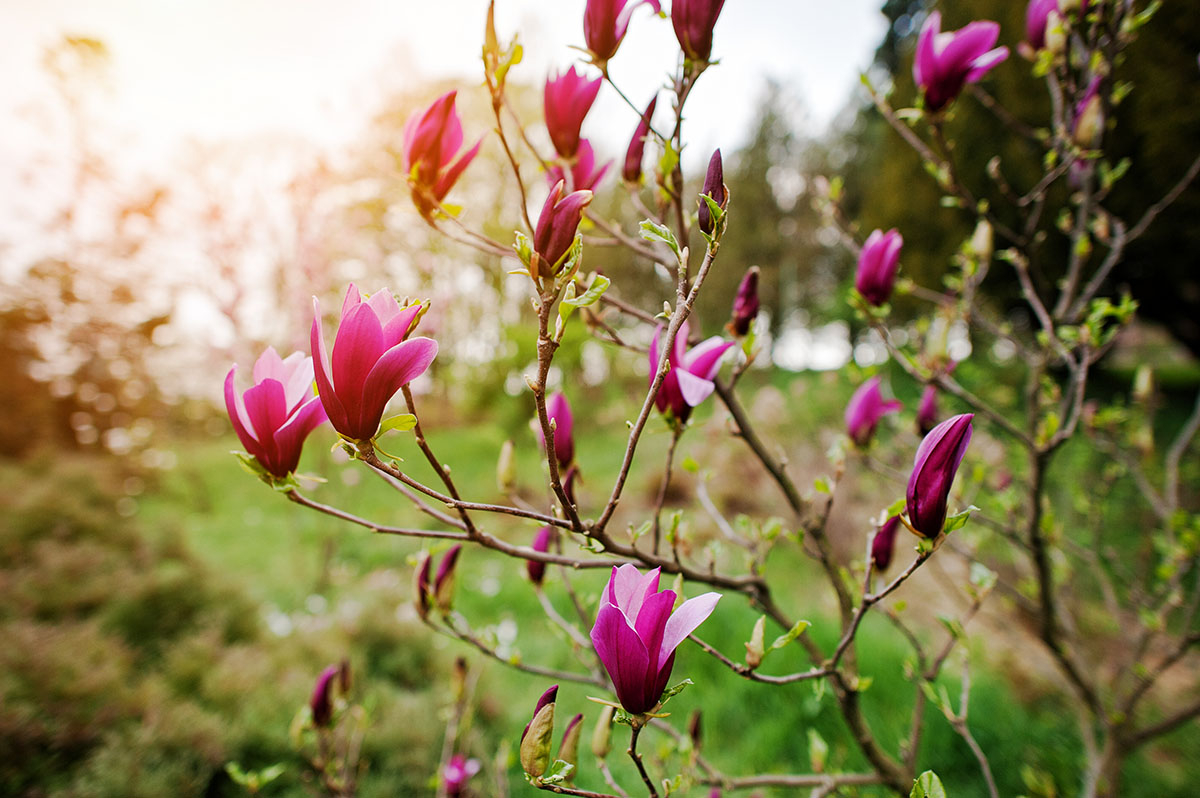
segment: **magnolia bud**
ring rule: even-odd
[[[753,265],[746,272],[739,286],[733,305],[732,314],[728,328],[735,336],[743,336],[749,333],[752,323],[757,316],[760,308],[760,301],[758,295],[759,268]]]
[[[688,733],[692,743],[693,750],[700,751],[702,740],[702,714],[700,709],[695,709],[689,717],[688,726]]]
[[[573,765],[577,765],[578,755],[578,747],[581,735],[583,715],[581,713],[575,715],[569,722],[563,736],[558,755],[558,759]]]
[[[1089,84],[1084,96],[1076,106],[1072,137],[1075,144],[1082,148],[1093,148],[1100,142],[1105,124],[1102,99],[1099,94],[1100,79],[1096,76]]]
[[[1153,393],[1154,385],[1154,376],[1152,367],[1144,363],[1140,365],[1135,373],[1133,388],[1133,397],[1136,402],[1144,404],[1150,399]]]
[[[764,642],[765,616],[760,616],[754,625],[750,641],[744,644],[746,649],[746,655],[745,660],[748,667],[752,669],[756,668],[761,664],[764,654]]]
[[[980,219],[972,236],[970,245],[971,251],[980,262],[989,261],[993,251],[994,241],[992,225],[985,219]]]
[[[721,209],[726,208],[728,203],[728,193],[723,180],[723,170],[721,153],[718,148],[711,156],[703,186],[702,194],[706,195],[713,199]],[[713,235],[715,224],[707,202],[701,199],[698,211],[698,223],[701,230],[708,235]]]
[[[515,447],[512,440],[507,440],[502,444],[497,463],[497,485],[503,493],[511,493],[516,487],[516,470]]]
[[[1055,55],[1060,55],[1065,52],[1067,43],[1067,34],[1063,19],[1057,12],[1051,11],[1047,17],[1044,38],[1046,49]]]
[[[538,778],[544,774],[550,763],[550,752],[553,733],[555,701],[559,685],[554,685],[539,698],[532,719],[523,732],[520,747],[520,762],[525,773],[532,778]]]
[[[417,614],[423,620],[427,619],[430,607],[431,577],[431,565],[432,559],[429,554],[425,553],[420,564],[414,573],[414,603]]]
[[[457,560],[462,548],[461,544],[457,544],[445,554],[439,566],[434,584],[434,599],[437,606],[442,612],[448,612],[453,606],[453,593]]]
[[[611,749],[611,728],[615,710],[610,706],[603,706],[594,728],[591,740],[591,749],[593,756],[597,759],[604,759]]]
[[[326,727],[331,724],[333,712],[333,686],[340,669],[338,665],[330,665],[322,671],[317,680],[310,701],[310,706],[313,724],[318,727]]]
[[[536,534],[531,546],[536,552],[549,552],[550,545],[554,538],[554,528],[550,526],[544,526]],[[536,586],[540,586],[545,578],[546,562],[527,560],[526,565],[527,574],[531,582]]]

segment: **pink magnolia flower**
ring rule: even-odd
[[[673,0],[671,10],[671,18],[678,42],[685,55],[693,61],[707,62],[711,55],[713,30],[718,17],[722,10],[725,0]]]
[[[578,190],[563,196],[564,182],[560,179],[554,185],[544,204],[534,232],[533,249],[537,256],[536,269],[531,267],[531,272],[546,278],[553,277],[559,269],[560,263],[573,244],[584,210],[594,197],[590,190]]]
[[[584,35],[586,44],[595,61],[602,64],[614,56],[626,32],[632,12],[643,2],[651,6],[655,14],[662,12],[659,0],[643,0],[630,4],[628,0],[587,0],[584,15]]]
[[[868,303],[878,307],[884,304],[889,300],[893,290],[903,242],[902,236],[894,229],[884,232],[877,229],[868,236],[859,256],[856,275],[855,287]]]
[[[580,130],[585,117],[594,103],[601,85],[602,77],[589,80],[573,66],[561,75],[547,79],[544,88],[544,118],[551,140],[558,154],[564,158],[572,158],[577,152],[580,141]]]
[[[880,388],[880,378],[876,375],[863,383],[852,396],[846,408],[844,418],[848,434],[857,446],[864,447],[868,445],[881,418],[885,415],[899,411],[903,405],[897,400],[884,401]]]
[[[1058,0],[1030,0],[1026,10],[1026,36],[1027,40],[1034,50],[1041,50],[1045,45],[1045,39],[1047,27],[1051,13],[1058,15]]]
[[[635,715],[647,712],[657,705],[670,677],[676,649],[714,610],[720,594],[710,592],[686,601],[672,613],[676,599],[675,591],[658,589],[660,569],[656,568],[643,576],[632,563],[613,568],[596,621],[591,631],[591,640],[614,685],[617,698],[626,711]]]
[[[248,453],[273,477],[282,479],[297,469],[304,441],[310,432],[326,420],[326,413],[318,398],[312,394],[313,370],[312,359],[297,352],[282,360],[274,349],[270,347],[257,360],[253,369],[254,385],[239,396],[235,388],[236,364],[228,372],[224,386],[226,407],[236,434]]]
[[[313,297],[314,315],[310,336],[319,396],[332,425],[342,436],[355,441],[372,439],[378,431],[386,404],[402,386],[424,373],[436,355],[439,346],[432,339],[421,337],[407,339],[421,312],[421,304],[412,304],[402,308],[386,288],[377,292],[365,301],[352,283],[345,296],[331,363],[321,328],[319,302]]]
[[[457,798],[462,795],[469,780],[481,770],[481,763],[475,758],[467,759],[463,754],[454,754],[443,767],[441,773],[442,781],[448,798]]]
[[[455,108],[456,91],[451,91],[438,99],[422,113],[414,114],[406,123],[403,134],[403,146],[405,165],[413,191],[413,200],[420,213],[428,220],[464,170],[478,153],[482,139],[464,153],[459,154],[463,143],[463,129]]]
[[[558,391],[546,399],[548,418],[555,422],[553,442],[559,468],[564,470],[568,468],[573,461],[574,450],[573,431],[573,419],[570,406],[564,394]],[[540,443],[545,447],[545,441],[540,424],[535,419],[535,427]]]
[[[644,154],[646,139],[650,131],[651,120],[656,107],[657,99],[657,93],[652,99],[642,115],[631,139],[626,154],[622,174],[623,179],[630,183],[640,183],[642,175],[642,163]]]
[[[936,11],[929,15],[920,32],[914,62],[914,79],[925,94],[925,106],[928,111],[935,112],[941,110],[956,98],[966,84],[977,82],[989,71],[1007,58],[1009,52],[1006,46],[992,49],[999,35],[999,24],[991,21],[978,21],[970,23],[959,31],[940,32],[941,14]]]
[[[587,190],[592,191],[602,179],[612,165],[611,161],[597,168],[594,151],[589,141],[581,137],[574,162],[571,164],[569,173],[564,171],[563,165],[558,164],[552,165],[547,171],[548,182],[552,187],[562,180],[573,191]]]
[[[736,343],[715,336],[688,350],[686,342],[689,332],[689,324],[686,320],[680,327],[668,358],[670,368],[659,389],[655,401],[660,413],[670,411],[680,423],[686,422],[692,410],[707,398],[715,388],[713,380],[719,368],[722,355]],[[659,341],[664,328],[659,324],[649,349],[650,383],[654,381],[660,357]]]
[[[961,414],[953,417],[936,426],[922,441],[917,450],[914,465],[906,490],[906,505],[910,524],[920,535],[935,539],[941,532],[946,519],[948,498],[955,477],[971,438],[973,414]]]

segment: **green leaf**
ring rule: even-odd
[[[969,507],[948,517],[944,527],[944,532],[947,534],[963,527],[969,519],[972,512],[980,510],[976,505],[970,505]]]
[[[606,291],[611,283],[609,278],[600,274],[595,274],[590,287],[581,295],[577,297],[573,296],[573,289],[571,298],[564,297],[562,304],[575,308],[591,306],[597,302]],[[574,286],[573,282],[568,290]],[[560,306],[560,316],[562,311]]]
[[[906,498],[902,497],[893,502],[887,509],[886,511],[888,518],[902,514],[906,510],[907,504]]]
[[[686,456],[680,466],[686,471],[693,474],[698,473],[699,465],[691,456]]]
[[[528,238],[524,233],[517,231],[515,237],[513,248],[516,252],[520,260],[528,270],[532,257],[532,246]]]
[[[823,494],[830,494],[832,490],[831,484],[829,478],[825,476],[819,476],[814,481],[814,489]]]
[[[774,650],[782,648],[788,645],[797,639],[810,625],[808,621],[804,620],[800,620],[795,623],[788,632],[776,638],[769,650]]]
[[[640,222],[641,237],[646,240],[651,241],[659,241],[666,244],[677,257],[680,253],[680,248],[678,243],[672,232],[666,226],[658,224],[651,220],[647,219]]]
[[[807,731],[810,766],[814,773],[823,773],[827,762],[829,748],[827,743],[815,728],[810,727]]]
[[[921,774],[916,781],[910,794],[910,798],[946,798],[946,794],[939,778],[931,769]]]
[[[663,694],[660,700],[660,703],[665,704],[668,700],[681,692],[688,686],[694,685],[694,682],[690,679],[686,679],[681,682],[667,689]]]
[[[566,782],[575,769],[574,765],[563,760],[555,760],[548,771],[541,778],[541,782],[545,784],[556,784]]]
[[[392,431],[404,432],[413,429],[417,423],[417,418],[414,414],[404,413],[386,419],[382,422],[379,435]]]

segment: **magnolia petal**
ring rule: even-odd
[[[666,624],[672,612],[676,598],[675,592],[671,590],[665,590],[646,597],[635,619],[631,618],[634,622],[635,630],[645,646],[655,672],[660,658],[658,654],[662,644]]]
[[[352,309],[363,302],[361,294],[354,283],[350,283],[343,301],[340,318],[345,318]]]
[[[684,362],[686,370],[692,374],[707,380],[712,380],[715,376],[720,367],[720,361],[725,352],[735,345],[735,342],[724,340],[718,336],[714,336],[692,348],[685,357]]]
[[[921,29],[915,53],[913,69],[914,79],[918,86],[927,87],[935,80],[934,69],[937,57],[935,46],[935,39],[940,31],[941,21],[940,11],[934,11],[927,18]]]
[[[286,378],[284,362],[280,357],[274,347],[268,346],[255,362],[252,372],[253,383],[257,384],[268,378],[277,380],[281,383],[286,383]]]
[[[359,414],[355,412],[364,392],[368,376],[385,351],[382,328],[378,318],[369,304],[364,303],[353,307],[347,315],[343,317],[339,325],[332,353],[333,381],[352,418]]]
[[[266,461],[262,464],[274,474],[278,469],[279,455],[275,442],[275,433],[287,419],[286,401],[282,384],[274,379],[266,379],[247,390],[242,396],[257,439],[261,443]]]
[[[380,322],[381,326],[385,326],[400,310],[399,304],[389,289],[385,287],[378,290],[368,298],[367,303],[372,308]]]
[[[482,143],[482,138],[477,141],[473,147],[462,155],[451,165],[445,170],[432,189],[433,196],[439,201],[444,198],[462,173],[477,155]]]
[[[721,595],[713,591],[685,601],[666,622],[659,654],[660,669],[667,659],[682,642],[689,635],[712,614]]]
[[[985,53],[973,61],[971,70],[967,74],[966,81],[972,83],[977,82],[990,70],[1007,59],[1009,52],[1008,47],[1001,47]]]
[[[275,433],[274,438],[279,458],[278,466],[282,472],[275,475],[283,477],[297,468],[304,441],[315,428],[327,420],[327,414],[318,397],[313,396],[299,408],[285,424]]]
[[[648,701],[646,694],[646,675],[649,668],[649,655],[642,641],[627,622],[624,613],[614,605],[606,602],[601,606],[596,622],[591,631],[590,636],[598,656],[605,667],[613,683],[617,698],[627,711],[634,714],[639,714],[651,708],[657,700],[656,696]]]
[[[331,424],[336,430],[345,434],[349,428],[348,417],[341,401],[335,393],[331,380],[330,360],[320,325],[320,313],[318,300],[313,297],[314,317],[310,332],[310,345],[313,356],[314,376],[322,404],[326,411]]]
[[[710,380],[699,377],[681,369],[675,369],[672,373],[676,376],[680,393],[685,403],[691,407],[695,407],[702,403],[713,391],[715,387],[714,383]]]
[[[251,424],[240,396],[236,392],[235,384],[236,364],[228,373],[225,381],[224,390],[226,407],[233,427],[240,441],[247,452],[262,462],[265,457],[265,451],[251,431]]]
[[[385,342],[385,346],[389,349],[404,340],[412,330],[415,325],[415,320],[423,307],[419,302],[400,309],[396,315],[386,322],[383,329]]]
[[[370,431],[365,433],[368,437],[376,431],[385,405],[402,386],[424,373],[436,356],[438,349],[437,341],[419,336],[400,343],[383,353],[368,374],[363,390],[360,418],[364,429],[370,426]]]

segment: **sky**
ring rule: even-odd
[[[126,143],[125,156],[134,165],[151,167],[168,161],[186,139],[210,142],[279,133],[298,135],[330,149],[353,139],[389,88],[430,78],[460,78],[465,88],[481,84],[479,57],[487,0],[83,0],[0,0],[0,115],[25,121],[47,102],[48,85],[40,67],[41,53],[65,34],[102,39],[112,55],[111,89],[104,106]],[[845,105],[885,28],[878,0],[728,0],[714,34],[714,55],[722,64],[705,76],[689,103],[688,134],[697,151],[736,146],[744,140],[764,78],[771,77],[789,86],[804,103],[806,118],[799,121],[812,132],[820,131]],[[539,84],[550,71],[566,67],[578,56],[568,45],[582,45],[583,0],[497,0],[497,27],[502,40],[519,31],[526,56],[513,78]],[[629,33],[611,67],[613,76],[635,103],[644,104],[672,66],[676,47],[669,21],[653,18],[647,5],[635,11]],[[607,87],[590,119],[621,118],[622,124],[585,126],[585,132],[615,155],[635,117]],[[0,166],[10,170],[37,141],[31,125],[0,125]]]

